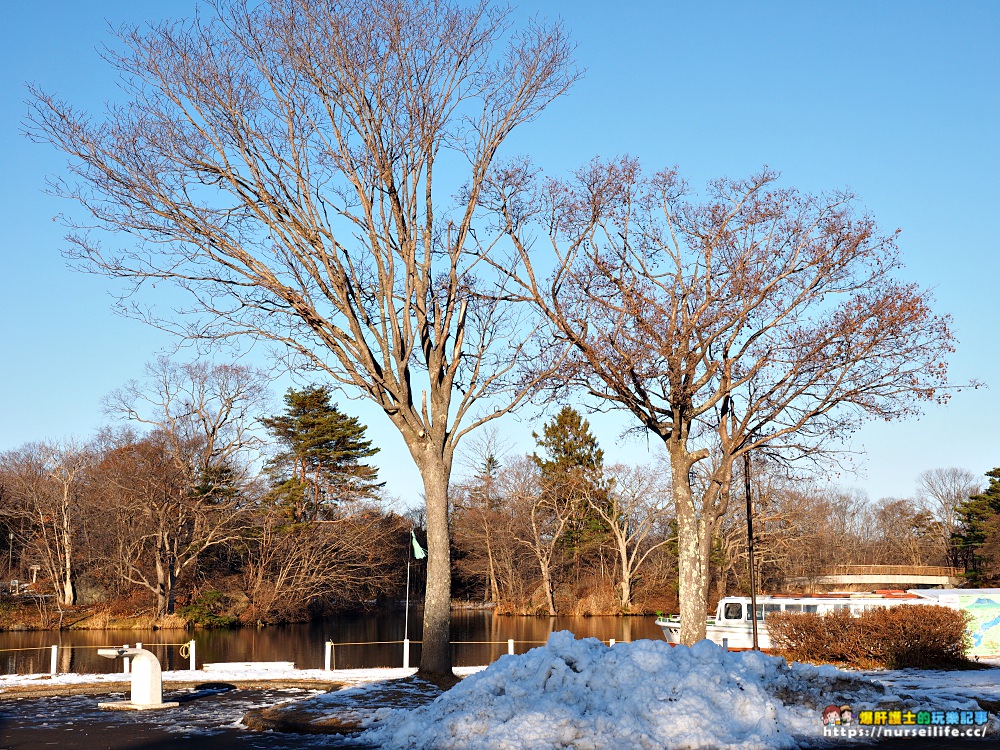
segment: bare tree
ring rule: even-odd
[[[867,418],[890,420],[918,414],[921,404],[946,399],[947,361],[953,342],[949,319],[932,314],[930,293],[895,278],[900,266],[894,235],[884,235],[848,194],[811,196],[777,186],[776,174],[766,171],[745,180],[718,180],[710,185],[706,201],[688,198],[688,188],[673,170],[645,178],[634,161],[594,162],[567,181],[538,184],[530,165],[515,164],[495,173],[482,201],[504,215],[509,237],[528,264],[532,248],[524,239],[529,224],[548,234],[561,262],[547,283],[530,274],[517,278],[526,294],[551,321],[555,335],[572,346],[574,358],[562,372],[561,384],[583,388],[599,400],[633,412],[640,428],[662,439],[670,463],[679,537],[679,587],[683,643],[691,644],[704,637],[710,559],[716,526],[727,510],[734,460],[747,451],[767,450],[787,460],[817,457]],[[698,497],[692,491],[692,470],[711,456],[712,468]]]
[[[943,541],[947,547],[953,563],[956,563],[952,539],[952,535],[958,530],[957,507],[982,490],[982,483],[977,475],[966,469],[954,467],[925,470],[918,477],[918,495],[924,507],[940,521],[942,527]]]
[[[456,545],[462,547],[465,552],[464,568],[485,574],[488,582],[489,600],[496,604],[501,600],[498,566],[497,546],[509,541],[509,534],[502,533],[510,527],[504,523],[505,515],[501,509],[503,501],[498,492],[498,475],[502,468],[502,460],[509,447],[493,427],[487,427],[471,440],[464,458],[471,476],[459,486],[453,501],[453,507],[458,510],[460,518],[453,520],[453,533],[457,532]]]
[[[939,565],[947,559],[947,547],[942,535],[940,521],[910,498],[882,498],[867,509],[863,540],[866,546],[867,559],[863,561],[870,564]]]
[[[94,455],[89,447],[67,440],[63,443],[33,443],[0,456],[0,472],[4,473],[7,494],[14,507],[9,509],[21,517],[31,532],[29,543],[40,561],[60,605],[76,604],[79,555],[77,544],[86,514],[80,506],[80,499],[85,473],[92,464]]]
[[[667,528],[670,518],[671,497],[666,479],[651,467],[615,465],[606,469],[609,485],[607,498],[587,497],[591,507],[605,523],[610,532],[618,558],[619,581],[618,586],[619,606],[624,613],[631,612],[634,587],[640,570],[655,551],[672,540]]]
[[[111,58],[129,101],[98,122],[45,92],[35,90],[28,132],[70,154],[73,179],[55,183],[55,191],[82,204],[91,219],[72,225],[73,256],[90,269],[142,285],[169,279],[193,294],[193,318],[157,319],[189,337],[214,341],[240,336],[268,340],[297,364],[314,368],[380,407],[402,435],[422,476],[427,510],[429,557],[421,670],[449,673],[450,578],[447,498],[454,451],[463,434],[517,405],[522,393],[513,376],[527,325],[511,309],[483,259],[497,252],[488,221],[479,215],[479,198],[489,167],[511,131],[532,119],[575,80],[570,46],[560,26],[533,23],[512,34],[510,9],[438,0],[325,3],[314,0],[213,0],[214,16],[120,32],[125,54]],[[132,245],[111,253],[101,243],[101,231],[132,239]]]
[[[580,506],[587,504],[584,488],[567,480],[561,482],[557,490],[545,487],[542,473],[534,459],[523,457],[511,462],[501,475],[502,491],[520,522],[516,537],[521,545],[530,550],[539,569],[547,612],[551,617],[557,614],[554,579],[562,538],[572,522],[577,517]]]
[[[338,599],[369,600],[385,593],[398,581],[402,557],[386,552],[394,547],[402,549],[400,542],[404,532],[400,519],[384,512],[372,502],[360,502],[332,511],[339,517],[322,522],[291,524],[284,523],[273,513],[262,514],[240,546],[246,548],[243,576],[244,585],[250,604],[241,617],[246,622],[285,622],[303,617],[311,604],[318,601]]]
[[[249,429],[266,396],[266,381],[258,371],[239,365],[176,364],[162,358],[147,367],[146,381],[131,383],[106,398],[106,409],[152,429],[148,436],[138,441],[129,435],[102,461],[102,477],[118,516],[120,561],[125,579],[146,587],[156,595],[157,616],[173,613],[176,583],[206,549],[227,542],[239,533],[238,519],[246,512],[240,489],[247,482],[259,440]]]

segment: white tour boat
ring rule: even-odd
[[[839,610],[847,610],[855,614],[867,608],[906,605],[938,605],[969,612],[970,656],[987,657],[1000,657],[1000,589],[912,589],[907,591],[843,592],[809,595],[758,595],[756,613],[759,648],[766,649],[771,647],[766,621],[769,614],[778,611],[822,614]],[[714,618],[707,618],[706,638],[732,649],[750,649],[753,645],[750,597],[725,597],[719,601]],[[667,641],[674,644],[680,643],[680,617],[659,617],[656,623],[662,630]]]

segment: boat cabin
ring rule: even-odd
[[[877,594],[836,594],[805,597],[799,596],[757,596],[756,620],[762,621],[773,612],[786,612],[823,614],[839,610],[847,610],[854,614],[869,608],[891,606],[904,603],[909,604],[928,604],[935,603],[905,592],[888,592]],[[751,605],[749,597],[726,597],[718,602],[715,620],[718,624],[749,621]]]

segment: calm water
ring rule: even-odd
[[[179,643],[194,638],[198,667],[207,662],[258,661],[292,661],[300,668],[311,669],[324,667],[324,642],[333,640],[335,668],[402,666],[403,612],[386,615],[352,615],[306,624],[232,630],[0,632],[0,674],[49,672],[52,644],[59,645],[58,668],[60,672],[99,673],[120,671],[121,662],[97,656],[97,648],[140,642],[158,655],[164,670],[187,669],[189,659],[180,657]],[[495,617],[490,611],[454,611],[452,617],[453,652],[456,665],[471,666],[490,663],[507,652],[507,639],[514,639],[517,654],[544,643],[551,631],[569,630],[579,637],[596,637],[604,640],[629,641],[641,638],[662,640],[662,632],[654,625],[654,616],[625,618],[611,617]],[[409,624],[411,640],[420,640],[420,612],[412,611]],[[415,666],[420,660],[420,644],[411,644],[410,664]]]

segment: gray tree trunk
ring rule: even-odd
[[[71,606],[76,603],[76,592],[74,579],[72,530],[70,524],[68,514],[64,512],[63,517],[62,535],[63,557],[63,582],[61,600],[61,604]]]
[[[447,463],[439,457],[433,456],[425,459],[419,467],[424,485],[426,512],[428,556],[423,622],[423,641],[419,671],[430,674],[452,674],[452,664],[450,644],[451,580],[450,547],[448,520],[448,493],[450,473]]]

